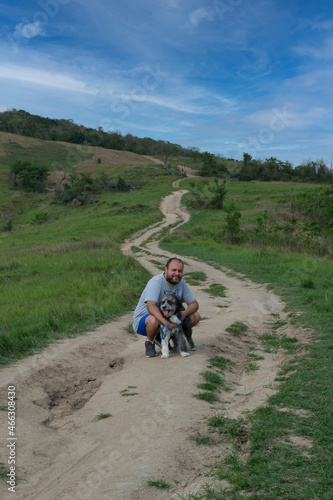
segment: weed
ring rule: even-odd
[[[206,392],[202,392],[192,395],[198,399],[206,401],[210,403],[212,403],[218,401],[219,397],[218,399],[217,395],[212,392],[208,391],[204,391]]]
[[[151,480],[147,481],[147,484],[150,486],[152,486],[160,489],[169,490],[171,489],[171,485],[167,483],[166,482],[163,478],[162,480],[157,480],[155,481]]]
[[[99,414],[92,420],[97,421],[102,420],[108,418],[112,416],[110,413],[101,413]]]
[[[228,366],[226,365],[230,365],[234,364],[232,361],[222,356],[214,356],[208,360],[209,362],[209,367],[215,367],[222,371]]]
[[[226,455],[223,461],[214,465],[210,470],[209,475],[219,480],[226,479],[230,483],[235,485],[239,488],[244,488],[248,486],[247,479],[249,472],[245,462],[243,462],[237,450],[235,450]]]
[[[239,336],[248,330],[248,326],[241,322],[234,322],[230,327],[226,328],[226,331],[236,336]]]
[[[128,333],[133,334],[135,333],[131,322],[127,327],[126,329]]]
[[[4,481],[8,480],[7,479],[7,475],[9,471],[9,468],[2,462],[0,462],[0,478]]]
[[[196,436],[190,437],[190,439],[194,441],[197,445],[202,445],[211,446],[215,444],[210,437],[206,436],[202,436],[200,433]]]
[[[281,336],[274,334],[265,334],[259,337],[259,338],[265,347],[265,352],[277,352],[280,348],[284,349],[291,354],[298,350],[301,346],[296,345],[298,341],[297,338],[291,338],[284,334]]]
[[[203,390],[204,391],[214,391],[216,389],[216,385],[215,384],[206,382],[207,383],[201,383],[197,385],[198,388]]]
[[[273,324],[272,322],[271,329],[274,331],[278,330],[278,329],[287,324],[287,321],[281,319],[277,319]]]
[[[138,394],[137,392],[129,392],[129,389],[134,389],[137,387],[135,386],[128,386],[127,388],[119,392],[123,396],[134,396]]]
[[[255,354],[256,353],[249,353],[248,356],[249,357],[255,361],[263,360],[265,359],[264,356]]]
[[[207,289],[202,290],[210,294],[211,296],[216,297],[226,297],[225,290],[227,289],[221,284],[213,284]]]
[[[202,272],[190,272],[186,274],[186,281],[189,285],[196,286],[201,284],[201,282],[206,281],[207,277],[206,273]]]
[[[228,498],[228,493],[230,489],[217,486],[215,481],[213,485],[206,481],[197,493],[191,493],[185,496],[181,495],[176,496],[182,500],[223,500]]]
[[[245,365],[245,373],[250,373],[259,370],[259,365],[257,363],[253,362],[250,362]]]
[[[243,443],[248,441],[248,431],[247,427],[246,422],[243,418],[235,419],[231,419],[226,417],[222,414],[218,414],[208,419],[208,425],[212,430],[212,432],[219,432],[217,433],[228,435],[232,438],[236,439],[237,442]]]
[[[201,374],[206,381],[206,382],[211,384],[214,388],[216,388],[220,386],[223,386],[223,380],[219,374],[210,371],[206,371]]]

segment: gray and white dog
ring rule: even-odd
[[[162,355],[161,358],[168,358],[170,350],[169,342],[172,338],[173,345],[172,352],[180,352],[182,357],[190,356],[187,348],[186,339],[190,346],[191,350],[197,350],[192,338],[192,329],[191,320],[189,316],[182,320],[181,311],[185,309],[180,299],[174,293],[168,293],[163,295],[159,304],[159,308],[162,314],[169,322],[177,325],[177,327],[172,330],[167,329],[161,322],[160,325],[160,331]]]

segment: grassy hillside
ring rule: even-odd
[[[157,221],[161,216],[159,209],[159,199],[170,189],[171,183],[175,178],[175,171],[163,168],[150,159],[131,153],[54,143],[7,134],[0,134],[0,159],[0,208],[2,215],[10,214],[14,216],[11,230],[0,232],[1,255],[0,260],[0,313],[1,317],[0,334],[0,362],[4,363],[32,352],[56,338],[77,333],[121,314],[133,307],[147,274],[134,260],[124,257],[120,251],[120,244],[133,233]],[[48,165],[53,175],[63,172],[90,172],[94,177],[104,172],[114,180],[120,175],[134,188],[127,192],[101,192],[91,205],[76,207],[55,203],[52,190],[41,193],[26,192],[12,187],[8,174],[10,164],[18,159],[27,159]],[[54,186],[55,178],[46,183],[50,189]]]
[[[317,247],[304,246],[296,252],[279,239],[247,239],[241,244],[231,244],[225,241],[223,234],[226,216],[225,212],[209,210],[191,210],[192,219],[178,231],[164,239],[162,247],[166,250],[184,255],[191,255],[243,274],[258,283],[264,283],[286,301],[290,322],[305,329],[312,334],[312,342],[308,344],[292,343],[293,339],[283,346],[286,339],[278,332],[281,325],[277,317],[276,333],[263,336],[263,342],[272,353],[284,348],[289,359],[280,370],[276,379],[280,388],[266,403],[253,412],[242,415],[239,419],[227,419],[222,412],[207,423],[207,436],[201,436],[202,442],[214,433],[231,446],[231,451],[207,470],[207,481],[200,492],[182,498],[188,500],[226,499],[237,500],[244,498],[255,500],[329,500],[332,496],[333,478],[332,469],[333,436],[331,418],[333,411],[332,385],[333,375],[333,289],[332,232],[328,231],[326,256],[317,255]],[[311,193],[310,199],[321,193],[323,186],[286,184],[239,183],[228,185],[229,193],[226,200],[226,209],[233,203],[242,213],[241,236],[255,236],[254,228],[258,218],[266,211],[279,220],[288,220],[293,205],[289,202],[296,194]],[[228,481],[231,487],[225,488],[224,480]],[[306,230],[302,238],[307,241]]]
[[[155,171],[156,164],[153,159],[130,152],[104,149],[105,148],[69,144],[60,142],[46,141],[18,135],[0,132],[0,173],[1,195],[0,208],[10,210],[17,214],[35,202],[40,203],[44,201],[47,203],[52,201],[52,195],[45,192],[43,196],[30,195],[19,191],[13,192],[8,178],[10,167],[15,161],[23,160],[47,167],[50,172],[46,186],[51,189],[55,187],[56,180],[62,177],[64,173],[68,174],[74,171],[80,173],[90,173],[94,176],[98,176],[103,172],[116,178],[120,173],[126,172],[129,179],[134,180],[142,171],[139,167],[143,168],[144,172],[148,173],[147,167]]]
[[[333,483],[331,458],[333,450],[332,415],[333,344],[332,337],[333,315],[331,193],[328,188],[317,184],[229,182],[223,210],[191,208],[191,220],[179,230],[163,240],[163,247],[173,253],[196,256],[245,274],[255,282],[264,283],[285,299],[292,323],[311,330],[313,343],[290,350],[290,361],[279,374],[280,391],[256,411],[228,424],[233,431],[231,452],[206,472],[215,480],[215,487],[208,486],[190,499],[234,499],[296,500],[331,499]],[[160,219],[159,200],[171,190],[171,183],[178,174],[175,168],[165,169],[149,159],[132,153],[44,141],[0,133],[0,209],[2,214],[14,216],[11,230],[0,230],[0,365],[30,354],[58,338],[74,335],[133,309],[149,275],[134,261],[120,253],[120,244],[134,232]],[[10,163],[22,159],[46,164],[52,172],[47,184],[50,190],[56,185],[57,176],[67,173],[90,173],[95,177],[103,173],[116,180],[120,175],[133,188],[126,192],[100,192],[92,204],[77,207],[55,203],[54,192],[35,193],[14,189],[8,176]],[[239,211],[241,215],[237,245],[230,243],[226,226],[227,210]],[[182,186],[190,190],[184,202],[189,203],[197,191],[197,181],[184,180]],[[219,432],[225,442],[228,429],[220,427],[225,420],[221,414],[217,419],[221,423],[206,432]],[[279,334],[269,339],[271,348],[282,349]],[[297,436],[310,447],[294,446],[290,434]],[[237,440],[237,431],[247,436],[247,442]],[[224,478],[232,485],[227,491],[223,486]],[[211,194],[206,185],[198,190]]]

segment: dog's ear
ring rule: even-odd
[[[180,310],[182,307],[182,302],[180,298],[175,294],[174,295],[176,300],[177,306]]]

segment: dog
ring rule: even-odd
[[[165,359],[169,357],[170,350],[173,352],[179,352],[179,348],[182,357],[190,356],[187,347],[186,340],[188,341],[191,350],[197,350],[192,338],[192,329],[191,320],[188,315],[183,321],[182,318],[181,311],[185,309],[180,299],[174,293],[168,293],[163,295],[158,306],[163,316],[167,318],[168,322],[175,324],[177,327],[171,330],[168,329],[160,322],[160,331],[162,355],[161,358]],[[173,347],[170,349],[170,339],[172,339]]]

